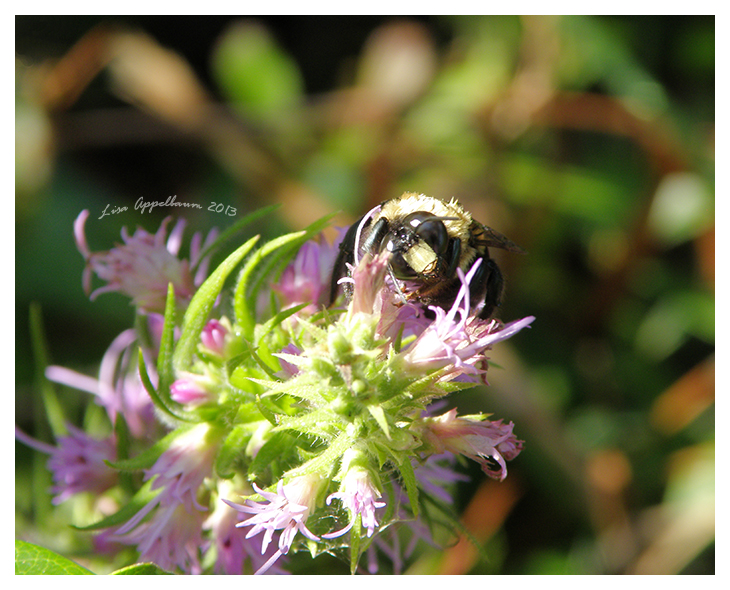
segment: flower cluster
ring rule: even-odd
[[[85,212],[75,222],[75,239],[87,265],[82,282],[92,297],[110,290],[129,295],[141,321],[115,339],[102,361],[98,380],[61,367],[48,367],[48,379],[92,394],[106,411],[110,426],[107,438],[93,438],[72,426],[58,436],[56,446],[32,440],[21,432],[15,436],[48,455],[56,503],[85,494],[127,496],[129,502],[89,527],[105,542],[136,547],[139,558],[167,570],[189,573],[286,573],[290,554],[305,549],[313,556],[326,552],[348,555],[353,574],[366,554],[368,571],[375,572],[383,555],[398,573],[418,541],[434,542],[421,516],[423,493],[450,504],[452,484],[465,478],[454,469],[459,455],[477,461],[487,475],[501,481],[507,474],[506,462],[518,456],[523,444],[513,433],[514,424],[486,420],[484,415],[462,416],[433,402],[454,391],[485,380],[489,348],[532,323],[532,316],[504,325],[495,320],[482,320],[470,313],[469,286],[479,263],[458,276],[462,287],[450,310],[403,302],[390,283],[387,256],[363,256],[352,270],[351,298],[342,311],[324,310],[337,246],[318,236],[319,226],[275,240],[255,250],[256,239],[248,240],[208,274],[206,255],[219,245],[214,236],[193,238],[190,260],[179,259],[183,225],[178,223],[166,240],[168,219],[155,234],[122,232],[124,243],[107,252],[91,253],[84,234]],[[410,529],[412,544],[400,549],[398,525]],[[235,268],[238,279],[231,291],[222,287]],[[91,292],[92,273],[107,284]],[[130,479],[121,475],[137,472],[142,476]]]

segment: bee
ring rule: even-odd
[[[348,276],[350,270],[366,252],[375,255],[385,252],[389,253],[388,271],[395,287],[405,301],[415,301],[428,306],[438,306],[448,311],[453,304],[462,286],[456,270],[460,269],[466,274],[479,258],[481,263],[470,281],[469,292],[472,309],[480,318],[489,319],[501,302],[504,280],[501,271],[489,254],[489,247],[520,253],[525,252],[505,236],[473,219],[470,214],[453,198],[448,202],[421,194],[406,192],[402,196],[384,202],[351,226],[344,237],[333,269],[330,296],[333,302],[340,289],[341,278]],[[352,294],[352,285],[344,281],[342,287],[348,299]]]

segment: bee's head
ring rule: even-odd
[[[394,275],[399,279],[405,280],[414,279],[434,272],[440,261],[448,251],[450,236],[443,221],[453,218],[439,217],[425,211],[418,211],[409,214],[397,223],[391,223],[389,230],[383,238],[380,244],[380,251],[388,251],[391,255],[390,265]]]

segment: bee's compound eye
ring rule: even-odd
[[[435,253],[440,254],[445,253],[449,239],[449,235],[443,222],[439,219],[434,217],[432,213],[424,212],[416,212],[407,216],[404,220],[404,224],[413,227],[417,236],[427,244],[428,244]]]

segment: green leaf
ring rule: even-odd
[[[254,478],[263,473],[273,464],[278,464],[283,459],[290,456],[292,451],[295,447],[293,437],[287,433],[279,432],[272,435],[270,439],[263,445],[256,455],[249,469],[249,475]]]
[[[284,246],[301,238],[306,235],[306,230],[285,235],[267,242],[264,246],[257,250],[246,263],[239,276],[235,291],[234,302],[234,310],[237,323],[241,326],[244,336],[250,339],[253,335],[254,321],[253,311],[255,303],[249,293],[251,280],[257,268],[267,256]]]
[[[306,475],[312,473],[317,473],[326,474],[334,470],[339,464],[339,460],[346,450],[352,447],[354,441],[352,436],[343,433],[330,443],[323,452],[308,461],[299,467],[290,471],[288,476],[295,477],[301,475]]]
[[[198,264],[193,269],[193,274],[198,265],[210,254],[220,248],[226,242],[242,230],[245,226],[249,225],[260,218],[264,217],[280,207],[280,204],[276,204],[258,209],[247,215],[229,227],[220,234],[211,245],[201,252]]]
[[[21,540],[15,540],[15,575],[94,575],[91,571],[52,551]]]
[[[144,483],[144,484],[130,501],[130,502],[115,513],[95,523],[85,526],[74,526],[75,530],[86,531],[90,531],[119,526],[127,522],[148,504],[161,490],[151,491],[153,480],[151,480]]]
[[[387,439],[389,440],[391,439],[389,427],[387,419],[385,413],[383,409],[380,405],[368,405],[367,408],[372,417],[375,419],[378,425],[385,434]]]
[[[67,434],[65,413],[57,396],[54,386],[45,377],[45,371],[48,365],[48,354],[40,305],[33,303],[30,307],[30,328],[35,369],[35,382],[41,393],[44,404],[46,418],[55,438]],[[40,425],[38,433],[42,433],[44,428]],[[46,424],[42,421],[39,421],[39,425]]]
[[[242,455],[242,451],[245,447],[251,437],[251,426],[248,424],[240,424],[233,427],[233,428],[223,442],[215,463],[215,470],[218,475],[223,478],[228,478],[233,476],[234,472],[232,468],[236,460]]]
[[[129,459],[119,460],[115,462],[107,462],[107,464],[116,469],[123,471],[138,471],[149,468],[155,463],[162,453],[170,447],[173,441],[185,432],[190,429],[190,426],[186,425],[178,428],[161,439],[134,457]]]
[[[138,352],[138,361],[140,378],[155,407],[171,417],[181,421],[187,421],[191,420],[180,412],[175,411],[173,404],[178,405],[171,400],[168,395],[167,401],[161,397],[149,378],[143,353],[141,347]]]
[[[254,327],[254,311],[260,288],[264,281],[272,277],[277,266],[289,261],[294,251],[299,249],[303,243],[322,230],[337,213],[333,213],[316,221],[301,231],[279,237],[267,243],[251,257],[239,276],[234,299],[234,309],[237,321],[242,328],[246,338],[252,339]]]
[[[415,516],[417,517],[419,512],[418,487],[414,471],[409,459],[406,456],[401,462],[398,467],[404,482],[412,510]]]
[[[185,314],[182,325],[182,332],[173,356],[173,366],[178,371],[187,369],[191,363],[203,328],[208,318],[209,313],[222,289],[226,279],[232,271],[251,250],[260,237],[256,236],[249,240],[228,257],[224,261],[204,282],[193,297]]]
[[[170,397],[170,386],[173,382],[175,377],[173,364],[174,342],[175,314],[175,308],[174,285],[169,283],[160,346],[157,364],[157,370],[159,378],[157,391],[160,398],[166,407],[172,407],[173,403]]]
[[[127,422],[123,414],[119,413],[116,417],[114,425],[114,431],[116,438],[117,460],[122,461],[129,459],[130,438],[130,434]],[[127,472],[119,473],[119,482],[123,490],[131,494],[134,492],[134,485],[132,479],[131,474]]]
[[[125,567],[113,572],[112,575],[172,575],[172,574],[151,563],[143,563],[139,564],[135,564]]]
[[[350,535],[350,572],[353,576],[356,573],[357,567],[359,561],[362,537],[362,514],[358,513],[353,524]]]

